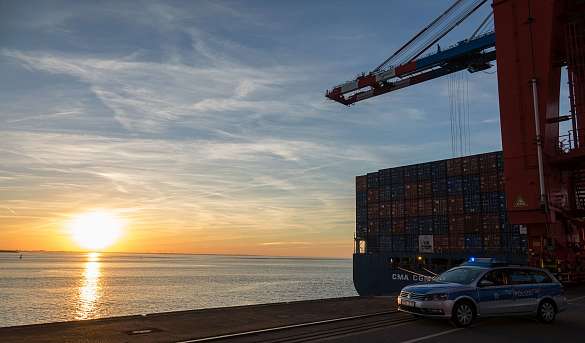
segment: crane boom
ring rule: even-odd
[[[474,72],[492,67],[489,62],[495,60],[495,33],[491,32],[471,39],[462,41],[454,46],[389,69],[363,75],[354,80],[337,86],[326,92],[326,97],[348,106],[357,102],[422,82],[436,78],[465,69]]]
[[[472,72],[489,68],[489,62],[495,60],[495,51],[488,51],[495,47],[495,33],[491,32],[481,36],[476,36],[477,31],[468,39],[460,42],[455,46],[442,51],[438,48],[437,52],[421,57],[420,56],[443,37],[450,32],[484,4],[488,0],[456,0],[451,6],[402,46],[393,54],[368,74],[363,74],[355,79],[334,87],[326,92],[326,97],[348,106],[356,102],[465,69]]]

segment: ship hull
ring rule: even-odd
[[[363,255],[365,254],[353,254],[353,279],[355,288],[359,295],[363,296],[382,295],[390,295],[398,292],[404,287],[411,284],[428,280],[428,277],[418,274],[410,273],[393,266],[388,263],[389,257],[385,255],[379,254]]]
[[[403,287],[416,283],[427,282],[432,279],[433,273],[437,274],[443,271],[459,265],[463,262],[468,260],[470,254],[462,254],[452,255],[447,259],[443,256],[438,254],[425,257],[430,260],[435,259],[440,259],[442,263],[438,265],[413,266],[412,264],[400,263],[392,262],[399,260],[415,260],[416,255],[411,257],[407,254],[394,255],[381,253],[374,254],[353,254],[353,279],[355,288],[360,296],[373,296],[394,295],[400,291]],[[488,257],[514,264],[523,265],[527,263],[527,257],[524,255],[513,256],[509,255],[485,255],[479,254],[475,257]]]

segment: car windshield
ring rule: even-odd
[[[475,280],[484,270],[480,268],[455,268],[457,269],[452,269],[445,272],[440,275],[434,280],[440,282],[452,283],[465,284],[469,284]]]

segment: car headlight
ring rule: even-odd
[[[427,295],[424,297],[424,301],[437,301],[446,300],[448,299],[448,295],[444,293],[439,293],[441,294],[433,294]]]

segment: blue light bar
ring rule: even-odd
[[[492,258],[484,258],[470,257],[467,261],[462,264],[463,265],[472,266],[491,267],[500,264],[507,264],[504,262],[500,262],[496,260],[498,259]]]

